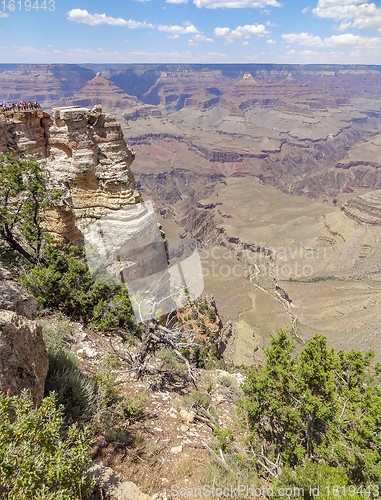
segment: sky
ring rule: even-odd
[[[358,0],[124,0],[0,0],[0,63],[229,63],[376,64],[381,65],[381,0],[374,2]]]

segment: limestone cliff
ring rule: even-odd
[[[73,240],[81,240],[83,230],[93,221],[128,205],[133,205],[140,201],[140,195],[135,189],[134,178],[130,166],[135,157],[134,153],[125,143],[120,125],[112,115],[103,113],[100,105],[92,109],[74,107],[54,108],[53,117],[41,110],[15,112],[9,111],[0,115],[0,154],[10,150],[20,154],[30,152],[39,161],[45,164],[47,179],[52,186],[61,190],[63,194],[61,206],[47,212],[48,228],[59,237],[65,236]]]

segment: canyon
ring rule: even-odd
[[[204,270],[204,290],[214,295],[223,322],[231,327],[231,340],[225,354],[237,364],[259,362],[263,354],[260,348],[267,345],[270,331],[278,327],[288,328],[299,346],[316,331],[326,335],[331,345],[340,348],[374,349],[380,353],[381,248],[381,68],[365,66],[237,65],[224,65],[25,65],[12,69],[0,69],[0,100],[38,99],[43,107],[22,124],[14,118],[11,127],[0,114],[0,149],[21,143],[37,155],[47,155],[61,183],[69,182],[67,198],[75,209],[62,208],[63,213],[54,216],[67,234],[73,231],[73,215],[84,228],[105,206],[108,212],[140,200],[151,201],[168,238],[189,238],[198,243]],[[92,113],[84,108],[100,105],[103,110],[89,129],[86,125]],[[74,140],[69,132],[79,130],[82,138]],[[65,107],[75,105],[79,111],[65,111]],[[116,147],[124,156],[119,158],[114,152]]]

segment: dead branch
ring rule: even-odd
[[[201,442],[204,447],[218,462],[223,468],[230,472],[232,472],[231,470],[226,463],[226,461],[221,459],[205,442],[201,441]]]

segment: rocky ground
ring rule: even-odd
[[[161,358],[156,356],[150,361],[150,367],[158,371],[157,375],[137,380],[135,374],[126,373],[127,368],[123,361],[116,361],[113,370],[118,375],[117,384],[121,396],[126,395],[130,397],[143,394],[146,396],[142,418],[128,426],[122,440],[108,441],[101,434],[94,437],[91,455],[95,464],[101,463],[103,467],[108,467],[119,477],[114,480],[115,488],[121,488],[125,481],[130,481],[136,484],[142,492],[155,499],[165,499],[170,497],[171,487],[201,487],[213,478],[216,473],[216,461],[205,445],[213,449],[218,442],[213,430],[218,423],[223,429],[230,427],[235,437],[233,449],[238,452],[244,449],[242,430],[239,425],[236,410],[236,401],[241,395],[239,387],[244,378],[242,372],[233,370],[229,372],[218,369],[207,370],[201,369],[194,369],[197,386],[210,396],[215,419],[208,419],[191,410],[186,398],[195,387],[184,370],[179,373],[173,372],[166,367]],[[89,374],[97,371],[105,356],[116,353],[123,356],[128,348],[132,353],[135,348],[126,345],[117,334],[107,334],[83,328],[79,323],[64,321],[66,333],[64,344],[76,353],[80,369]],[[62,329],[62,319],[55,317],[44,317],[41,324]],[[100,477],[106,473],[103,468]]]

